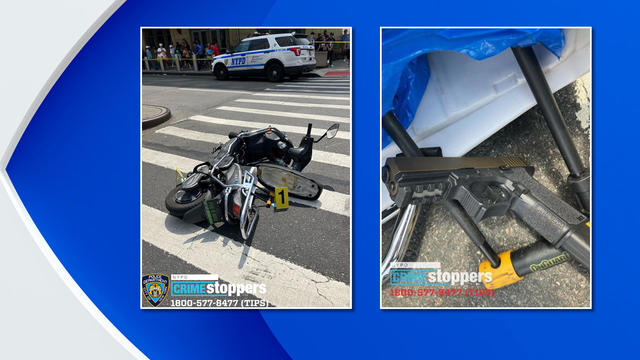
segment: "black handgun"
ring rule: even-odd
[[[565,202],[532,178],[534,169],[518,157],[409,157],[399,156],[387,159],[382,171],[382,179],[395,203],[402,209],[410,204],[443,202],[445,206],[488,259],[480,267],[480,271],[491,271],[493,281],[484,284],[489,288],[498,288],[519,281],[526,274],[551,267],[566,261],[571,257],[590,269],[590,227],[589,218]],[[490,216],[500,216],[511,213],[527,224],[546,240],[518,250],[497,255],[477,227],[476,223]]]

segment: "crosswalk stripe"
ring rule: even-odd
[[[148,206],[142,204],[141,209],[142,224],[141,231],[142,239],[167,252],[211,274],[217,274],[225,281],[235,284],[265,284],[267,293],[254,295],[278,307],[350,307],[351,290],[349,285],[329,278],[316,272],[241,243],[214,232],[186,222]]]
[[[287,92],[291,92],[320,93],[343,94],[349,94],[349,91],[327,91],[315,90],[283,89],[279,89],[269,88],[263,89],[267,92],[252,92],[241,90],[224,90],[200,88],[178,88],[178,90],[194,91],[207,92],[224,92],[231,93],[248,94],[254,96],[273,96],[290,97],[311,98],[315,99],[338,100],[349,100],[349,97],[327,96],[319,96],[296,94],[275,94],[267,91]]]
[[[300,77],[292,81],[320,81],[333,82],[346,81],[350,81],[350,77]]]
[[[266,92],[262,92],[260,93],[253,93],[250,95],[255,96],[280,97],[294,98],[311,99],[330,100],[334,100],[349,101],[350,99],[349,97],[335,96],[310,95],[298,94],[282,94]]]
[[[310,83],[327,84],[349,84],[351,80],[312,80],[308,79],[310,80],[298,80],[290,82],[288,83],[307,83],[312,84]]]
[[[176,168],[184,170],[192,170],[198,164],[202,163],[203,161],[193,159],[181,156],[149,149],[143,147],[141,150],[141,158],[143,162],[170,169],[175,170]],[[350,216],[350,195],[324,190],[317,201],[312,202],[297,200],[295,202],[314,207],[340,215],[346,216]],[[289,199],[293,202],[295,199]]]
[[[216,108],[218,110],[247,113],[251,114],[264,115],[278,116],[280,117],[297,118],[312,120],[317,120],[337,122],[345,123],[349,124],[351,122],[349,117],[327,116],[329,115],[314,114],[300,113],[294,112],[276,111],[259,109],[249,108],[243,108],[228,106],[221,106]]]
[[[197,88],[178,88],[178,90],[185,91],[191,91],[212,92],[217,92],[230,93],[251,94],[251,92],[244,90],[237,90],[217,89]]]
[[[292,89],[272,88],[267,88],[264,90],[268,91],[272,91],[291,92],[299,92],[318,93],[322,93],[343,94],[348,94],[351,92],[347,91],[342,91],[322,90],[316,90],[296,89]]]
[[[250,129],[258,129],[266,127],[266,123],[244,121],[240,120],[232,120],[206,116],[200,115],[194,115],[187,119],[219,125],[233,126]],[[268,124],[274,126],[275,126],[280,130],[286,133],[306,134],[308,128],[306,127],[276,124]],[[349,131],[341,131],[339,130],[335,138],[349,140],[351,135]],[[315,127],[311,131],[312,136],[321,136],[325,133],[326,129]]]
[[[159,133],[179,137],[191,140],[215,143],[224,143],[229,140],[228,136],[224,135],[202,132],[171,126],[168,126],[155,131]],[[347,155],[317,150],[313,150],[312,157],[312,161],[322,163],[344,167],[350,167],[350,157]]]
[[[283,87],[304,88],[323,88],[321,89],[328,88],[338,88],[342,89],[347,90],[350,88],[350,84],[325,85],[326,84],[319,85],[321,84],[315,85],[306,85],[286,84],[278,84],[275,86],[279,87]]]
[[[350,109],[349,105],[324,104],[322,103],[303,103],[295,102],[275,101],[269,100],[249,99],[241,98],[239,99],[235,99],[236,102],[251,103],[263,104],[276,105],[298,107],[314,107],[319,108],[342,109]]]

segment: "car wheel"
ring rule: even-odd
[[[223,65],[217,65],[215,69],[215,75],[218,80],[227,80],[229,76],[227,68]]]
[[[284,78],[284,70],[283,66],[277,63],[273,63],[267,67],[267,79],[272,82],[279,82],[283,80]]]

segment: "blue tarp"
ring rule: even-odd
[[[411,124],[418,106],[425,92],[430,74],[426,53],[447,50],[463,53],[476,60],[481,60],[495,55],[513,46],[527,46],[540,43],[560,58],[564,42],[564,35],[562,29],[384,29],[382,35],[382,115],[392,109],[405,128]],[[392,141],[383,129],[382,142],[383,148]]]

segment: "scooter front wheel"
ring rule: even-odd
[[[183,190],[181,185],[178,185],[168,193],[165,199],[165,205],[170,214],[174,216],[182,218],[186,212],[199,205],[205,200],[206,191],[202,191],[198,194],[193,194],[193,200],[188,202],[179,202],[178,200],[179,196],[178,192]]]

